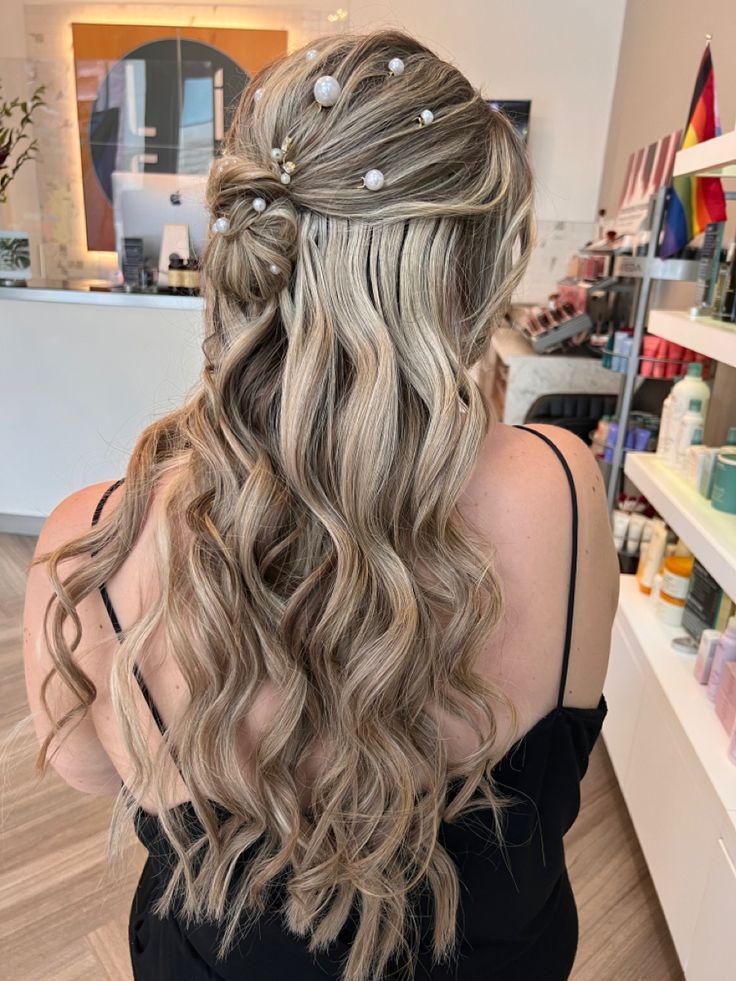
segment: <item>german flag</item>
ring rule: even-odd
[[[701,177],[679,176],[673,177],[660,253],[663,258],[673,256],[704,230],[709,223],[726,221],[726,205],[720,177]],[[681,144],[681,150],[720,135],[721,131],[716,108],[714,73],[710,46],[708,42],[702,59],[689,112],[688,121]]]

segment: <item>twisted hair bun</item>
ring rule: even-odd
[[[273,172],[238,157],[224,157],[213,165],[207,186],[207,204],[213,218],[226,217],[229,222],[228,231],[215,233],[208,243],[205,260],[211,286],[239,302],[265,301],[283,288],[290,277],[295,250],[297,231],[297,214],[284,186]],[[260,198],[267,203],[265,209],[261,211],[254,210],[253,201]]]

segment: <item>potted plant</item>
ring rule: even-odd
[[[3,96],[0,81],[0,205],[6,205],[9,186],[21,167],[30,160],[37,159],[39,145],[29,132],[35,111],[46,104],[43,98],[44,86],[37,87],[28,100],[17,98],[8,101]],[[28,236],[22,232],[0,231],[0,284],[24,285],[30,274],[30,252]]]

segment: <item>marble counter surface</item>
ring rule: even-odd
[[[26,286],[0,286],[0,299],[58,303],[86,304],[134,308],[146,308],[192,310],[200,310],[203,306],[202,298],[194,296],[177,296],[166,293],[144,292],[127,292],[102,281],[86,280],[52,281],[30,280]]]
[[[510,425],[523,424],[532,405],[543,395],[577,394],[620,394],[623,375],[603,367],[599,359],[564,353],[537,354],[520,332],[508,327],[501,327],[493,336],[492,344],[496,357],[506,366],[507,374],[503,422]]]

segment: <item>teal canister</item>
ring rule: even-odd
[[[719,453],[715,462],[711,500],[712,506],[718,510],[732,514],[736,514],[736,452]]]

